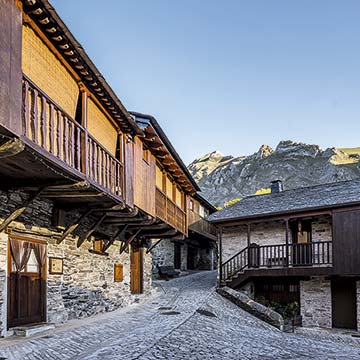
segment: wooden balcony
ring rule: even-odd
[[[69,167],[76,172],[83,174],[89,182],[117,197],[123,197],[124,171],[123,164],[111,154],[76,121],[63,110],[28,78],[24,75],[23,80],[23,135],[47,153],[49,157],[57,163],[65,167]]]
[[[292,244],[266,245],[262,246],[254,245],[245,248],[223,263],[221,267],[221,280],[226,281],[236,277],[237,278],[246,272],[248,276],[251,276],[251,272],[257,272],[263,276],[268,272],[275,270],[281,276],[281,269],[286,269],[286,275],[294,274],[301,275],[316,273],[315,269],[322,268],[331,268],[333,263],[332,241],[324,241],[322,242],[314,242],[303,244]]]
[[[168,224],[183,234],[187,235],[186,222],[186,213],[180,208],[160,190],[161,189],[156,188],[156,216],[160,219]]]
[[[198,214],[193,211],[194,210],[189,210],[188,213],[188,218],[189,230],[190,230],[206,237],[208,237],[214,240],[216,240],[216,227],[212,224],[208,222]]]

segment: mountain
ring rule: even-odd
[[[330,148],[323,150],[317,145],[312,145],[290,141],[281,141],[274,150],[269,145],[262,145],[258,151],[252,155],[235,157],[231,156],[225,156],[216,150],[192,162],[188,167],[201,189],[204,196],[215,205],[220,206],[231,200],[255,194],[259,189],[270,188],[270,181],[279,179],[283,181],[284,188],[288,189],[332,182],[349,180],[360,177],[360,148]]]

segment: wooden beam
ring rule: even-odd
[[[162,237],[161,239],[159,239],[156,243],[152,244],[152,245],[148,250],[147,248],[146,254],[150,253],[163,239]]]
[[[127,231],[128,225],[125,225],[125,226],[119,229],[108,241],[103,247],[102,252],[106,252],[106,251],[115,241],[119,236],[122,240],[123,238],[124,240],[126,229]]]
[[[136,238],[141,231],[141,229],[140,229],[138,230],[137,230],[135,234],[131,235],[124,243],[121,247],[120,249],[120,253],[119,253],[120,255],[125,251],[126,247],[130,245],[132,241]]]
[[[90,229],[80,236],[77,242],[77,247],[79,248],[91,235],[101,224],[105,218],[107,214],[103,214],[97,221]]]
[[[25,149],[25,147],[24,143],[17,139],[12,139],[5,142],[5,143],[0,146],[0,158],[5,158],[17,155]]]
[[[2,232],[10,223],[18,218],[26,209],[32,202],[34,200],[42,193],[43,189],[44,188],[42,188],[33,195],[31,196],[29,196],[28,200],[25,201],[23,205],[12,212],[0,225],[0,232]]]
[[[92,209],[90,209],[79,217],[73,224],[68,227],[57,241],[57,244],[61,244],[62,241],[68,236],[80,225],[81,221],[89,215],[92,211]]]
[[[177,230],[173,229],[172,230],[168,230],[161,232],[147,233],[143,234],[144,237],[151,238],[169,237],[173,237],[173,236],[177,235]]]

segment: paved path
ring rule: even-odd
[[[161,294],[142,304],[91,318],[71,323],[48,334],[36,338],[15,340],[0,340],[0,358],[23,360],[56,359],[90,360],[131,359],[149,360],[156,359],[206,360],[210,359],[273,360],[310,360],[329,360],[333,359],[360,360],[360,339],[326,335],[322,333],[309,335],[285,334],[254,318],[214,292],[215,272],[204,272],[162,283],[163,290]],[[201,310],[209,311],[205,315]],[[216,317],[210,316],[212,312]]]

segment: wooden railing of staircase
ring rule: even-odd
[[[332,241],[323,241],[321,242],[314,242],[303,244],[291,244],[263,245],[261,246],[253,244],[243,249],[222,264],[220,278],[222,281],[226,281],[235,275],[242,272],[246,269],[271,268],[280,268],[302,266],[325,266],[332,265]]]

